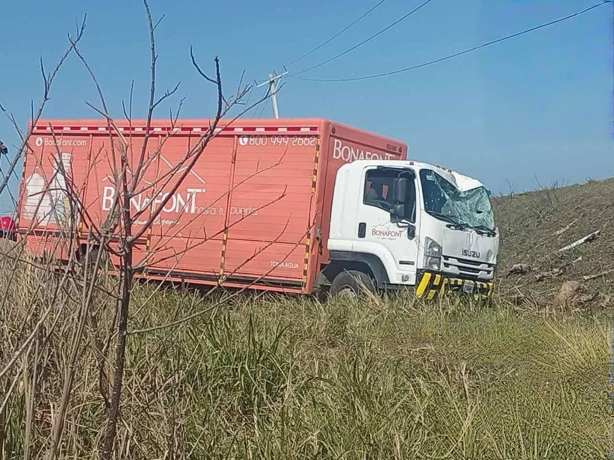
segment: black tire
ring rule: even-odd
[[[101,251],[99,247],[92,247],[87,253],[82,255],[82,261],[84,265],[84,270],[87,266],[87,270],[93,273],[96,266],[97,260],[98,262],[98,270],[106,271],[109,267],[107,254]],[[99,262],[98,260],[99,256],[100,258]]]
[[[355,270],[347,270],[338,274],[334,279],[331,285],[330,292],[330,296],[342,296],[347,295],[356,297],[367,292],[375,293],[376,287],[374,280],[367,274],[363,272]]]

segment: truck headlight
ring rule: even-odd
[[[428,256],[437,257],[441,258],[442,249],[440,245],[435,241],[428,237],[426,237],[425,242],[425,254]]]
[[[428,237],[426,237],[425,242],[425,253],[424,268],[428,270],[433,270],[437,271],[440,270],[441,264],[442,247],[435,241]]]
[[[440,269],[441,259],[437,257],[426,256],[425,259],[425,269],[430,270],[439,271]]]

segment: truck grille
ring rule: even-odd
[[[443,268],[445,272],[452,273],[470,278],[474,278],[489,279],[493,277],[495,265],[484,262],[444,255],[443,258]]]

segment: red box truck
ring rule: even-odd
[[[220,121],[218,131],[200,158],[136,246],[135,261],[143,266],[142,276],[157,279],[308,294],[320,286],[356,290],[357,284],[383,287],[418,286],[426,297],[445,288],[443,279],[461,280],[461,284],[471,283],[479,293],[491,290],[498,238],[492,222],[478,222],[484,226],[451,225],[426,207],[422,184],[442,180],[461,192],[460,176],[442,168],[406,161],[407,146],[402,142],[323,119],[244,120]],[[67,220],[66,191],[77,194],[87,220],[80,222],[77,248],[84,249],[93,225],[99,228],[108,216],[117,192],[112,164],[117,161],[116,141],[121,136],[128,146],[130,162],[138,159],[146,133],[146,121],[117,121],[110,131],[106,120],[40,120],[33,128],[30,144],[33,149],[26,154],[19,199],[18,230],[33,253],[47,252],[62,260],[70,256],[56,243]],[[172,125],[169,121],[156,120],[150,126],[147,156],[152,161],[129,204],[133,215],[139,215],[133,230],[137,233],[173,187],[172,179],[162,190],[156,185],[173,170],[176,177],[183,171],[175,168],[210,125],[208,120],[182,120]],[[490,215],[490,204],[481,184],[474,180],[470,188],[482,201],[481,216]],[[431,252],[449,246],[450,253],[428,255],[430,266],[425,266],[423,248],[428,237]],[[454,268],[444,276],[445,261]],[[421,177],[422,170],[435,175]]]

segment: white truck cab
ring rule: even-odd
[[[338,171],[334,189],[328,245],[331,267],[355,266],[364,268],[356,270],[335,270],[331,290],[332,294],[345,290],[356,290],[356,282],[386,289],[408,286],[415,287],[417,297],[431,299],[452,290],[479,296],[491,296],[499,245],[499,235],[495,225],[490,202],[490,194],[481,182],[441,167],[414,161],[359,160],[343,166]]]

